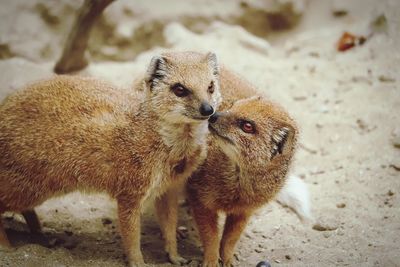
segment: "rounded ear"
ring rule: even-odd
[[[156,56],[152,58],[149,66],[146,73],[146,77],[145,80],[151,91],[162,79],[166,78],[168,68],[167,65],[167,61],[165,57],[160,56]]]
[[[278,122],[278,126],[273,130],[271,142],[272,142],[272,149],[271,154],[272,158],[279,154],[285,153],[285,151],[292,150],[295,145],[297,137],[297,132],[295,128],[294,128],[290,125],[286,123]]]
[[[213,74],[216,76],[219,75],[219,66],[216,54],[212,52],[208,52],[206,56],[207,58],[207,60],[210,66],[213,70]]]

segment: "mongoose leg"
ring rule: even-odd
[[[197,224],[200,238],[204,247],[204,260],[202,264],[203,267],[219,267],[219,245],[218,222],[218,214],[214,211],[207,208],[196,202],[192,207],[193,211],[193,214]]]
[[[33,209],[28,209],[30,210],[23,211],[22,214],[29,228],[31,233],[35,233],[37,234],[41,233],[41,227],[40,222],[36,213]]]
[[[11,248],[12,247],[10,242],[9,241],[3,225],[0,217],[0,250],[10,250]]]
[[[121,236],[126,253],[130,263],[130,267],[143,266],[144,264],[144,260],[141,252],[140,243],[141,227],[140,218],[140,206],[136,202],[129,200],[128,202],[129,196],[127,199],[126,197],[122,199],[118,199],[118,215],[119,219]]]
[[[228,267],[232,266],[232,263],[235,246],[249,219],[250,215],[245,213],[238,214],[231,214],[227,215],[227,216],[221,241],[220,252],[224,267]]]
[[[180,265],[187,263],[187,260],[182,257],[178,254],[177,247],[177,242],[176,233],[178,218],[178,191],[174,188],[169,189],[169,190],[156,200],[155,205],[158,219],[162,233],[165,243],[165,251],[167,252],[169,259],[173,264]]]

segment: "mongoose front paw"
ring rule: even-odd
[[[209,260],[204,260],[201,266],[204,267],[219,267],[221,266],[218,260],[214,261],[216,260],[207,261]]]
[[[189,261],[184,258],[178,255],[172,255],[168,254],[169,261],[173,264],[176,265],[184,265],[188,263],[188,262]]]
[[[144,261],[143,257],[140,253],[140,255],[137,255],[131,256],[131,258],[129,262],[129,267],[140,267],[147,266]]]
[[[231,260],[226,260],[228,261],[223,261],[222,266],[225,267],[233,267],[234,266]]]
[[[148,266],[148,265],[144,263],[144,261],[142,262],[131,262],[129,263],[129,267],[141,267]]]

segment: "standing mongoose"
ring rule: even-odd
[[[131,266],[140,266],[144,263],[140,247],[140,214],[144,201],[150,197],[160,195],[176,183],[180,184],[205,160],[208,129],[208,119],[214,112],[220,100],[219,85],[219,71],[215,53],[182,52],[178,53],[165,53],[152,59],[141,85],[145,87],[145,94],[143,98],[132,91],[126,91],[92,78],[59,76],[50,80],[38,82],[7,98],[0,106],[0,214],[6,211],[22,212],[33,231],[39,231],[40,225],[33,208],[53,196],[77,190],[106,192],[117,200],[121,237]],[[0,220],[0,247],[11,246]]]
[[[210,118],[210,130],[212,134],[209,145],[207,159],[204,163],[189,179],[187,185],[187,197],[196,222],[204,249],[204,257],[203,266],[219,266],[217,261],[221,258],[224,266],[231,266],[234,252],[234,248],[251,215],[259,208],[274,198],[278,191],[283,187],[296,144],[297,134],[297,128],[295,123],[284,110],[277,105],[261,97],[256,96],[251,98],[236,101],[230,109],[225,112],[214,115]],[[218,213],[226,213],[226,218],[221,240],[219,234]]]

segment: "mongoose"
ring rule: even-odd
[[[282,204],[290,207],[297,213],[301,219],[311,220],[309,199],[307,187],[301,179],[292,175],[285,180],[286,171],[289,164],[277,164],[277,160],[271,161],[267,160],[263,161],[263,153],[258,157],[255,152],[260,150],[266,143],[261,141],[262,137],[269,141],[274,132],[264,129],[263,136],[257,132],[257,139],[248,139],[247,142],[254,142],[254,146],[260,146],[259,149],[252,151],[246,150],[242,152],[242,157],[238,157],[233,160],[228,158],[215,140],[218,136],[209,135],[208,145],[212,148],[204,166],[200,167],[201,170],[195,175],[199,182],[201,176],[208,172],[208,168],[212,169],[205,180],[201,184],[197,184],[200,188],[204,186],[204,192],[199,189],[207,197],[207,192],[211,193],[219,189],[224,192],[224,183],[217,182],[227,179],[224,174],[229,172],[228,167],[237,166],[244,166],[250,161],[257,158],[257,161],[251,162],[261,169],[263,165],[265,171],[272,169],[282,170],[281,181],[270,186],[276,190],[273,192],[266,191],[261,193],[267,195],[260,198],[258,203],[254,202],[254,206],[249,204],[249,216],[255,208],[264,204],[274,197],[275,193],[279,191],[276,199]],[[184,259],[178,255],[176,247],[177,201],[179,188],[175,187],[172,193],[169,192],[159,197],[157,202],[159,207],[157,211],[165,241],[165,247],[171,261],[175,263],[182,263]],[[226,110],[232,107],[236,101],[243,99],[250,98],[259,95],[258,90],[247,81],[224,66],[220,66],[220,89],[222,97],[222,101],[219,107],[222,110]],[[253,108],[251,103],[247,105],[249,117],[254,117],[265,121],[260,125],[264,128],[266,122],[275,120],[289,124],[293,139],[285,145],[292,149],[295,145],[295,137],[297,133],[297,129],[294,122],[282,108],[275,104],[261,99],[250,102],[256,104]],[[188,190],[188,199],[192,198],[192,206],[195,206],[204,199],[198,198],[190,192],[196,193],[196,187],[192,183],[192,190]],[[237,134],[231,129],[224,134],[231,135]],[[289,162],[292,155],[292,150],[286,154]],[[243,185],[239,184],[235,190],[240,191]],[[241,139],[246,142],[245,137],[251,137],[246,134]],[[265,186],[265,182],[260,182],[260,188]],[[218,247],[214,252],[218,259]],[[269,147],[265,147],[265,153],[268,153]],[[212,160],[216,161],[213,164],[207,163]],[[243,187],[243,191],[246,195],[246,187]],[[211,214],[222,211],[218,209]],[[247,102],[241,103],[240,102],[236,105],[242,105]],[[239,236],[241,232],[240,228],[237,233]],[[235,150],[240,151],[240,145]],[[196,181],[194,177],[189,181]],[[268,178],[262,181],[268,182]],[[241,161],[240,165],[235,162]],[[273,161],[275,165],[270,165]],[[254,165],[249,164],[249,168]],[[262,113],[257,114],[258,110]],[[245,181],[250,179],[243,178]],[[228,188],[228,193],[231,193]]]
[[[212,134],[209,145],[207,159],[201,167],[189,178],[187,186],[187,195],[204,249],[204,257],[203,266],[217,266],[220,257],[224,266],[232,266],[234,248],[251,215],[259,208],[274,198],[285,183],[287,171],[295,148],[297,135],[297,128],[295,123],[283,109],[262,97],[254,97],[236,101],[230,109],[225,112],[214,115],[210,118],[210,130]],[[227,214],[221,241],[219,237],[218,216],[221,212]]]
[[[130,91],[121,90],[107,83],[90,78],[59,76],[50,80],[38,82],[7,98],[0,106],[0,214],[6,211],[22,212],[33,231],[39,231],[40,225],[33,208],[53,196],[77,190],[106,192],[117,200],[121,237],[131,266],[142,265],[144,261],[140,248],[140,214],[144,201],[151,196],[160,195],[173,185],[182,183],[198,166],[205,159],[209,117],[214,113],[220,100],[219,85],[219,70],[216,57],[214,53],[177,52],[163,54],[152,59],[141,85],[145,87],[145,98]],[[0,247],[11,246],[0,220]]]

